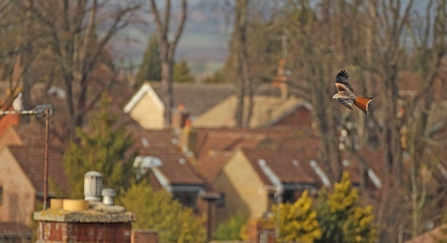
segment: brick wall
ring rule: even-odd
[[[132,230],[131,241],[131,243],[157,243],[158,241],[158,235],[156,231],[152,230]]]
[[[160,110],[156,103],[149,94],[146,93],[130,112],[129,114],[132,119],[139,123],[139,125],[146,129],[153,129],[158,130],[164,128],[164,111]]]
[[[275,221],[268,220],[258,219],[251,219],[247,221],[247,243],[274,243],[276,242],[275,231],[274,225],[271,224]]]
[[[31,182],[27,177],[23,170],[9,151],[6,146],[0,149],[0,187],[2,187],[2,199],[0,203],[0,221],[7,222],[16,222],[31,226],[32,222],[30,215],[35,210],[35,196],[36,192]]]
[[[274,126],[298,126],[311,127],[312,125],[312,116],[311,111],[307,109],[308,108],[302,106],[298,108],[294,111],[281,119],[273,124],[271,125]]]
[[[81,243],[94,242],[123,243],[131,243],[131,223],[76,223],[58,222],[38,221],[37,239],[36,243],[53,242],[77,242]]]
[[[242,151],[239,150],[233,154],[214,181],[213,186],[215,190],[224,193],[225,197],[225,205],[220,208],[216,208],[216,221],[217,225],[229,218],[229,216],[239,211],[245,212],[251,218],[260,218],[268,209],[268,192],[265,188],[264,183],[259,177],[257,173],[248,161]]]

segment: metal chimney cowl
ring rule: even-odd
[[[99,202],[101,201],[102,183],[102,175],[98,172],[94,171],[90,171],[85,174],[84,179],[84,196],[85,196],[84,200],[89,201],[94,201]]]

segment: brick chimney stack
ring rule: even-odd
[[[185,107],[184,103],[179,103],[177,109],[173,111],[172,120],[172,127],[176,129],[180,129],[184,127],[189,117],[189,114],[185,111]]]
[[[131,239],[131,243],[157,243],[158,241],[158,236],[157,231],[153,230],[133,230],[132,232]]]

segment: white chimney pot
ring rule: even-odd
[[[114,205],[114,198],[116,195],[116,190],[114,189],[108,188],[104,188],[103,190],[102,188],[103,204],[108,205]]]
[[[98,172],[94,171],[90,171],[85,174],[84,179],[84,192],[85,200],[88,201],[95,201],[99,202],[100,200],[101,193],[102,187],[102,175]]]

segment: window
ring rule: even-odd
[[[293,203],[295,202],[297,198],[296,196],[297,192],[294,190],[284,190],[282,197],[282,202],[287,203],[285,202]]]
[[[174,199],[178,200],[183,205],[187,207],[189,207],[195,210],[197,209],[197,201],[198,193],[196,192],[174,192],[173,195],[174,195]]]
[[[216,206],[221,208],[225,206],[225,194],[221,193],[220,192],[219,197],[216,202]]]

